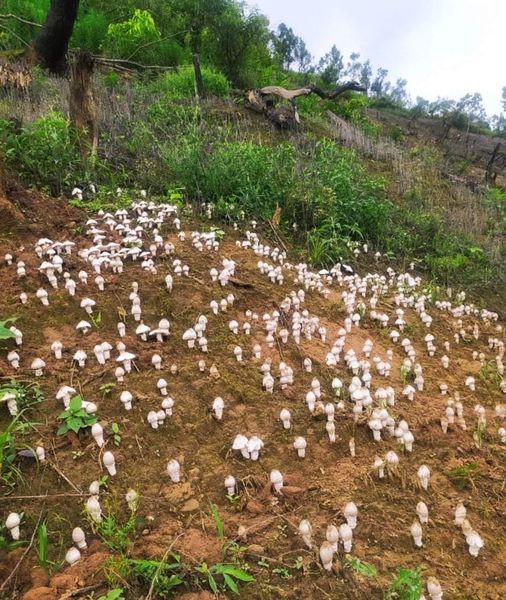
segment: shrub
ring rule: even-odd
[[[75,134],[70,127],[67,120],[59,113],[53,112],[30,123],[21,130],[17,130],[12,122],[0,121],[0,150],[4,150],[8,166],[14,168],[17,175],[25,184],[36,187],[55,195],[60,194],[64,188],[72,186],[86,168],[80,156]]]
[[[160,76],[152,86],[153,91],[162,92],[168,97],[166,99],[177,100],[194,97],[195,93],[195,79],[193,67],[189,65],[186,65],[173,72],[167,72]],[[202,69],[202,76],[207,93],[222,98],[228,97],[230,93],[230,85],[225,76],[220,72],[204,66]]]

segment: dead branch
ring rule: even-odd
[[[0,14],[0,19],[14,19],[22,23],[40,28],[42,27],[42,24],[36,23],[23,18],[17,15],[13,14]]]

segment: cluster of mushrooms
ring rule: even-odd
[[[486,352],[469,351],[470,360],[477,365],[492,364],[498,375],[499,389],[506,394],[504,333],[497,314],[465,302],[465,295],[448,290],[446,300],[435,300],[423,288],[423,281],[411,272],[399,273],[389,266],[385,274],[369,273],[361,277],[341,262],[328,270],[313,271],[306,263],[292,264],[284,251],[261,242],[255,223],[236,244],[237,250],[252,253],[264,281],[287,293],[275,308],[260,314],[250,309],[238,311],[232,284],[242,269],[238,259],[220,255],[220,243],[215,232],[184,232],[176,206],[150,202],[144,196],[127,210],[102,212],[86,222],[87,245],[80,247],[72,241],[56,242],[43,237],[33,248],[39,262],[36,291],[19,293],[20,304],[40,303],[41,319],[52,307],[52,295],[62,290],[83,314],[74,324],[78,346],[66,347],[62,340],[54,339],[44,356],[27,356],[23,351],[22,317],[11,329],[16,341],[5,357],[13,370],[44,378],[53,361],[70,361],[77,371],[85,371],[93,361],[110,372],[122,389],[115,400],[119,410],[131,411],[138,401],[128,385],[130,372],[144,367],[156,373],[150,393],[159,406],[144,415],[145,426],[159,432],[178,409],[178,401],[165,377],[178,374],[178,366],[161,358],[174,335],[169,317],[147,320],[150,289],[132,280],[127,313],[117,324],[117,338],[90,345],[87,340],[101,306],[101,298],[112,281],[124,278],[133,263],[151,276],[162,275],[166,294],[172,294],[181,279],[193,276],[189,261],[178,257],[179,246],[190,246],[196,252],[209,254],[212,264],[206,283],[215,295],[208,308],[188,321],[180,337],[188,354],[196,357],[198,371],[218,378],[217,365],[208,366],[205,358],[216,352],[209,340],[220,326],[237,339],[232,351],[235,362],[256,364],[260,375],[259,391],[280,395],[305,374],[314,372],[316,361],[331,377],[314,376],[299,400],[307,412],[306,420],[295,419],[288,405],[275,415],[281,429],[290,433],[296,458],[307,459],[312,448],[300,431],[308,425],[324,430],[330,447],[339,441],[340,422],[351,420],[368,434],[377,454],[369,469],[376,478],[396,477],[405,456],[417,452],[416,425],[396,416],[399,404],[415,404],[426,387],[426,364],[441,365],[441,380],[436,383],[439,394],[444,397],[440,422],[443,433],[450,435],[456,425],[466,431],[465,408],[461,395],[476,392],[479,381],[469,372],[462,381],[460,389],[451,389],[443,376],[453,365],[452,348],[483,337],[482,328],[488,332]],[[343,507],[344,522],[328,525],[323,542],[317,548],[323,568],[330,571],[339,548],[350,554],[357,525],[358,508],[352,500]],[[242,429],[229,441],[233,457],[256,462],[270,452],[269,439]],[[106,450],[107,440],[100,419],[100,403],[84,399],[82,408],[98,417],[90,432],[100,450],[103,467],[112,478],[122,473],[113,451]],[[486,429],[490,421],[498,425],[492,434],[498,443],[506,444],[506,406],[498,403],[492,416],[482,404],[475,404],[476,425]],[[485,542],[471,526],[462,502],[455,508],[455,524],[461,527],[471,556],[477,557]],[[308,296],[338,301],[346,316],[337,324],[314,313],[306,305]],[[409,529],[415,548],[423,546],[423,529],[429,522],[429,508],[422,499],[414,509],[416,518]],[[103,517],[98,482],[93,480],[84,506],[91,520],[98,523]],[[137,354],[124,342],[135,335],[139,342],[158,344],[148,366],[137,364]],[[21,285],[30,275],[26,262],[6,253],[3,265]],[[423,462],[411,475],[427,502],[430,498],[431,467]],[[73,546],[67,551],[67,561],[74,565],[87,545],[83,529],[76,526],[72,533]],[[449,339],[438,339],[431,327],[438,312],[454,323],[455,334]],[[367,337],[357,345],[353,340],[367,318],[382,334],[380,344]],[[218,429],[228,413],[222,396],[209,399],[209,408]],[[301,359],[298,366],[281,358],[277,364],[271,357],[288,345],[298,346]],[[303,518],[297,531],[308,550],[316,546],[311,521]],[[273,494],[283,496],[284,465],[280,465],[269,474]],[[55,398],[67,410],[76,389],[67,383],[55,390]],[[12,512],[4,522],[13,539],[20,539],[21,514]],[[176,485],[182,478],[180,462],[172,458],[166,466],[167,480]],[[231,473],[224,479],[225,494],[232,496],[241,490],[237,478]],[[427,591],[432,600],[443,597],[441,587],[435,578],[428,578]],[[321,360],[303,353],[311,339],[324,349]],[[15,394],[5,394],[1,399],[12,416],[18,412]],[[425,351],[413,343],[413,327],[422,328]],[[131,509],[138,503],[138,493],[131,489],[125,499]],[[352,458],[357,454],[354,436],[346,441]],[[400,372],[402,387],[391,385],[392,374]],[[35,450],[40,461],[45,461],[45,451],[41,444]],[[366,244],[353,253],[369,252]],[[386,301],[393,302],[394,308],[388,311]],[[170,226],[172,240],[164,233]]]

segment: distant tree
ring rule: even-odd
[[[369,90],[371,84],[372,74],[372,68],[369,59],[361,65],[359,80],[362,86]]]
[[[351,53],[345,69],[343,75],[352,80],[356,80],[360,79],[361,70],[363,66],[360,60],[360,53],[353,52]]]
[[[305,73],[311,70],[312,57],[306,46],[306,45],[303,39],[299,37],[297,37],[296,47],[294,52],[294,56],[297,63],[298,71],[302,73]]]
[[[72,35],[74,24],[77,17],[79,5],[79,0],[51,0],[49,10],[45,21],[33,44],[36,56],[38,61],[42,67],[47,69],[54,73],[61,73],[65,70],[66,64],[66,58],[69,42]]]
[[[464,96],[456,103],[455,110],[464,114],[472,122],[477,123],[486,122],[486,112],[483,106],[483,100],[480,93],[469,94],[469,93]]]
[[[273,32],[272,37],[272,44],[275,56],[278,58],[282,66],[287,69],[296,61],[296,52],[299,38],[295,34],[292,28],[289,28],[285,23],[281,23],[278,27],[276,32]]]
[[[371,84],[371,91],[377,98],[387,95],[390,89],[390,84],[387,80],[388,70],[383,68],[379,68],[376,73],[375,77]]]
[[[506,113],[506,87],[505,85],[502,89],[502,101],[503,109]]]
[[[329,52],[319,59],[318,70],[321,76],[323,83],[328,86],[335,86],[340,79],[343,69],[343,57],[341,53],[334,44]]]
[[[407,84],[407,79],[398,78],[390,93],[391,98],[397,103],[404,106],[408,103],[408,96],[406,88]]]

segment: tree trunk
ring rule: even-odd
[[[197,94],[199,98],[205,98],[206,94],[202,75],[199,56],[196,52],[192,56],[192,60],[195,74],[196,86]]]
[[[66,67],[66,56],[70,39],[72,35],[74,23],[77,16],[79,5],[79,0],[51,0],[51,4],[44,24],[34,42],[34,47],[37,59],[41,66],[56,74],[62,74]]]
[[[91,54],[86,51],[78,51],[73,59],[71,67],[69,114],[70,123],[77,133],[82,157],[95,156],[98,148],[98,134],[97,111],[93,87],[93,77],[94,63]]]

